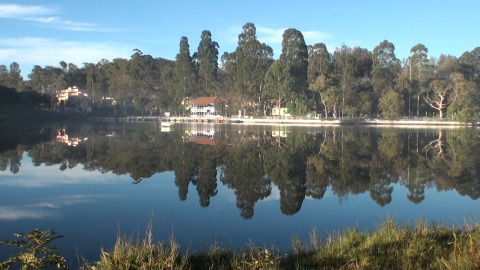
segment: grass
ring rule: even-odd
[[[298,237],[292,237],[292,251],[288,254],[282,253],[274,247],[267,247],[250,244],[247,248],[238,250],[222,247],[218,243],[214,243],[209,249],[198,253],[180,252],[180,246],[172,237],[166,242],[153,243],[152,226],[148,226],[146,236],[141,240],[119,236],[112,250],[102,250],[99,262],[91,263],[84,263],[81,270],[126,269],[234,269],[374,269],[480,269],[480,224],[471,225],[466,224],[458,228],[426,223],[421,220],[413,224],[401,224],[389,218],[372,231],[361,231],[356,228],[351,228],[341,232],[332,233],[325,239],[321,239],[314,228],[311,233],[309,242],[305,243],[300,241]]]

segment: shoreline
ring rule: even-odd
[[[358,126],[394,127],[411,128],[432,128],[447,127],[451,128],[472,127],[479,127],[480,122],[472,123],[461,122],[449,120],[427,119],[400,119],[396,120],[378,119],[354,118],[349,118],[345,119],[334,119],[330,120],[326,119],[241,119],[241,124],[253,125],[257,124],[266,125],[270,124],[273,125],[285,125],[308,126],[347,126],[349,125]]]
[[[151,116],[147,117],[137,116],[139,117],[132,116],[128,117],[89,117],[87,121],[102,121],[111,122],[115,121],[122,122],[146,122],[150,121],[161,122],[184,123],[206,123],[227,124],[250,125],[279,125],[302,126],[362,126],[415,128],[445,128],[480,127],[480,122],[460,122],[451,120],[447,120],[424,118],[386,119],[358,118],[329,119],[309,118],[257,118],[247,117],[243,118],[233,117],[221,117],[221,116],[209,118],[175,117],[168,118]]]

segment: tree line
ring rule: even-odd
[[[399,185],[408,190],[407,198],[414,204],[422,203],[426,196],[425,189],[435,187],[438,191],[455,190],[461,195],[476,200],[480,197],[478,170],[480,159],[478,152],[480,145],[476,132],[469,130],[460,130],[417,132],[394,130],[386,130],[382,132],[371,130],[328,129],[314,132],[289,132],[287,137],[279,137],[266,130],[243,131],[227,130],[218,132],[221,136],[216,138],[222,142],[213,146],[198,144],[191,140],[185,140],[183,129],[167,133],[159,133],[156,129],[145,125],[116,127],[103,124],[102,128],[85,125],[66,128],[71,135],[91,138],[75,147],[51,140],[57,128],[48,126],[36,127],[43,132],[25,132],[22,128],[16,139],[35,133],[43,136],[32,136],[32,144],[26,143],[27,139],[21,139],[22,144],[0,153],[0,171],[10,171],[14,174],[19,173],[23,154],[28,154],[34,166],[56,166],[61,171],[80,166],[87,171],[111,172],[118,175],[129,175],[135,185],[148,180],[154,174],[167,171],[174,171],[179,200],[186,201],[190,191],[198,193],[199,203],[202,207],[208,207],[212,198],[218,194],[218,186],[222,184],[234,191],[240,215],[245,218],[253,218],[256,203],[270,196],[274,185],[280,192],[279,208],[282,213],[290,215],[299,212],[305,197],[322,200],[328,188],[340,199],[353,195],[367,193],[380,206],[388,205],[392,201],[393,185]]]
[[[324,117],[336,117],[381,116],[387,117],[406,116],[412,117],[429,116],[446,117],[463,121],[477,120],[479,116],[480,86],[480,46],[464,53],[459,57],[441,54],[438,58],[428,56],[428,49],[423,43],[412,46],[408,58],[400,60],[396,57],[394,44],[384,39],[371,52],[367,48],[342,46],[330,53],[324,43],[307,45],[301,32],[295,29],[286,29],[283,34],[281,55],[274,60],[272,47],[257,40],[255,24],[246,23],[238,37],[238,44],[235,51],[219,54],[219,46],[208,29],[202,32],[197,51],[191,54],[188,37],[181,37],[178,52],[174,61],[143,54],[141,50],[135,49],[129,59],[118,58],[110,61],[104,59],[96,63],[84,63],[82,67],[62,61],[58,67],[35,65],[25,81],[22,77],[19,65],[13,62],[9,69],[4,65],[0,65],[0,84],[20,91],[31,90],[44,94],[54,95],[58,90],[74,85],[86,91],[91,99],[91,105],[100,105],[103,98],[109,97],[116,98],[118,106],[133,108],[138,112],[145,113],[167,110],[175,114],[185,113],[185,101],[189,98],[201,96],[218,96],[224,99],[231,114],[241,110],[243,114],[263,116],[270,115],[273,107],[288,107],[290,114],[303,116],[310,112],[318,113]]]

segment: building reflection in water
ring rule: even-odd
[[[76,147],[80,143],[88,140],[88,137],[84,137],[84,138],[69,136],[65,128],[60,128],[62,129],[58,129],[57,132],[56,141],[67,145],[70,146]]]
[[[204,145],[217,145],[221,143],[221,133],[217,130],[218,124],[202,122],[198,123],[193,123],[185,128],[185,135],[184,140],[193,142],[197,144]]]

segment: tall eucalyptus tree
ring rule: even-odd
[[[307,75],[309,84],[310,83],[314,82],[319,75],[324,75],[329,77],[332,69],[332,57],[328,51],[326,45],[323,43],[316,43],[316,44],[308,46],[308,68]]]
[[[189,45],[187,37],[181,37],[180,42],[180,47],[179,52],[176,57],[173,73],[174,79],[174,91],[171,95],[174,103],[179,104],[186,97],[191,97],[195,95],[196,79],[196,75],[192,57],[191,58],[190,52]]]
[[[340,106],[339,115],[343,117],[348,100],[353,94],[353,90],[355,87],[356,77],[354,63],[355,65],[355,60],[353,56],[353,49],[344,45],[339,48],[337,48],[333,54],[334,64],[335,82],[333,87],[328,88],[329,96],[329,100],[340,100]]]
[[[474,49],[475,50],[465,52],[461,55],[459,59],[461,72],[462,72],[467,80],[470,80],[476,82],[478,86],[480,83],[480,47],[478,47]]]
[[[428,55],[428,49],[425,45],[421,44],[417,44],[411,48],[410,52],[409,63],[409,79],[411,87],[411,90],[409,91],[409,95],[412,94],[416,96],[417,102],[417,117],[420,113],[420,98],[422,94],[422,90],[427,86],[428,80],[427,71],[429,63],[427,53]],[[410,107],[409,112],[410,114]],[[410,103],[410,97],[409,100]]]
[[[10,73],[9,71],[10,85],[11,87],[17,89],[17,91],[22,91],[23,89],[23,78],[21,74],[21,70],[19,64],[16,62],[12,62],[10,65]]]
[[[217,42],[213,41],[210,31],[204,30],[201,35],[201,40],[200,40],[197,53],[195,53],[193,57],[198,67],[199,84],[201,85],[198,90],[198,95],[215,95],[219,94],[217,82],[218,58],[218,50],[219,46]]]
[[[30,82],[32,89],[39,92],[48,94],[55,95],[56,91],[62,89],[63,85],[58,85],[58,78],[61,77],[61,69],[57,67],[49,66],[42,68],[41,66],[35,65],[33,68],[31,73],[29,74]]]
[[[133,106],[137,109],[144,110],[150,102],[157,99],[159,95],[158,91],[159,87],[160,70],[155,59],[149,55],[144,55],[139,49],[134,49],[134,53],[131,57],[129,64],[129,71],[134,83],[132,91],[133,98]]]
[[[308,68],[307,75],[309,86],[308,84],[309,90],[311,90],[313,94],[313,99],[316,99],[315,93],[320,97],[321,102],[324,106],[325,117],[327,117],[328,109],[325,100],[324,93],[327,88],[332,84],[331,72],[332,68],[331,56],[326,47],[325,43],[319,43],[308,46]]]
[[[107,59],[101,59],[96,65],[96,72],[97,76],[96,91],[101,100],[105,98],[109,97],[108,89],[108,85],[109,83],[106,71],[107,68],[110,63]],[[86,77],[85,73],[83,76]]]
[[[240,106],[246,115],[247,111],[255,108],[256,103],[259,107],[265,95],[262,90],[264,82],[265,75],[268,69],[273,62],[273,52],[272,48],[265,44],[258,41],[256,35],[256,26],[252,23],[246,23],[243,27],[243,31],[238,37],[238,45],[234,53],[225,53],[222,57],[222,62],[230,80],[230,90],[231,96]]]
[[[478,121],[478,117],[480,110],[480,90],[478,86],[474,81],[468,80],[465,77],[461,72],[455,72],[450,75],[450,79],[453,86],[453,89],[448,98],[449,103],[447,112],[448,116],[454,120],[467,121]]]
[[[120,58],[116,58],[105,67],[107,77],[109,82],[108,87],[108,91],[119,103],[123,105],[124,110],[124,114],[126,114],[126,105],[130,103],[133,98],[132,92],[130,90],[133,85],[133,80],[129,71],[129,64],[128,60]]]
[[[21,70],[19,64],[16,62],[12,62],[9,67],[9,70],[6,65],[0,65],[0,85],[2,85],[7,87],[16,89],[18,91],[22,91],[24,82],[21,74]]]
[[[109,60],[103,59],[96,64],[90,63],[83,63],[84,67],[78,71],[71,71],[72,69],[69,64],[69,73],[71,72],[75,79],[84,81],[82,86],[82,83],[78,84],[73,84],[85,89],[89,95],[92,102],[95,103],[99,102],[108,95],[108,82],[107,69],[109,64]]]
[[[457,76],[453,76],[459,71],[459,63],[457,58],[449,55],[440,55],[439,59],[436,62],[434,67],[435,69],[434,73],[435,75],[429,83],[427,87],[423,96],[423,100],[432,108],[438,112],[440,118],[443,118],[446,110],[450,102],[451,95],[454,91],[454,81],[453,79]]]
[[[394,82],[397,76],[400,69],[400,64],[399,60],[395,57],[395,49],[394,44],[385,40],[378,45],[374,48],[373,53],[373,59],[372,80],[373,88],[380,98],[383,93],[394,88]]]
[[[86,74],[86,91],[89,95],[91,98],[93,103],[97,102],[96,101],[95,96],[96,98],[95,89],[97,67],[92,63],[82,63],[85,64],[83,68]]]
[[[308,79],[307,75],[308,69],[308,51],[307,46],[305,42],[303,34],[299,31],[295,29],[288,29],[283,32],[282,47],[282,52],[280,56],[281,63],[291,66],[290,72],[294,83],[293,92],[299,95],[303,96],[308,87]]]
[[[480,47],[476,47],[475,49],[471,51],[471,52],[473,60],[472,66],[473,64],[473,72],[471,80],[475,81],[476,82],[478,87],[480,87]]]

